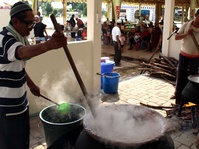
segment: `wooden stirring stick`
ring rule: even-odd
[[[88,95],[88,93],[84,84],[79,74],[74,62],[72,57],[69,51],[67,46],[65,45],[63,48],[67,57],[72,68],[78,82],[83,93],[85,97],[89,108],[90,108],[91,112],[94,117],[96,116],[96,113],[94,109],[94,105],[91,101],[91,99]],[[50,17],[56,31],[59,32],[60,30],[59,26],[58,25],[57,21],[54,15],[55,14],[51,14],[51,16]]]

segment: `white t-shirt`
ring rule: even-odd
[[[112,40],[117,42],[116,36],[118,35],[119,37],[120,42],[121,41],[121,37],[119,36],[121,36],[121,32],[119,27],[118,26],[114,26],[112,30]]]
[[[186,54],[193,56],[199,56],[199,51],[196,46],[191,36],[191,35],[188,36],[182,39],[181,51]],[[199,43],[199,28],[197,28],[192,25],[192,21],[187,23],[186,23],[182,25],[183,26],[179,29],[178,33],[182,34],[187,33],[189,29],[193,29],[194,31],[194,33],[193,33],[198,43]]]

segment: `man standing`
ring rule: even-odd
[[[48,35],[46,29],[46,25],[44,24],[40,21],[40,17],[37,15],[35,15],[35,19],[36,23],[34,27],[34,35],[35,37],[39,37],[41,40],[46,41],[47,41],[48,37]],[[44,34],[45,32],[45,36]]]
[[[115,25],[112,30],[112,36],[113,44],[115,52],[114,57],[115,66],[120,66],[121,54],[121,44],[120,40],[121,41],[120,37],[121,35],[120,27],[120,23],[118,20],[117,23]]]
[[[75,38],[75,32],[76,34],[75,30],[75,27],[76,23],[74,18],[74,14],[73,13],[69,21],[71,29],[71,37],[74,38]]]
[[[176,85],[175,96],[171,98],[175,98],[176,100],[176,104],[180,104],[181,100],[181,94],[188,81],[187,77],[192,74],[196,74],[198,73],[199,63],[199,47],[197,47],[193,40],[192,36],[195,36],[196,39],[199,44],[199,10],[197,10],[196,14],[195,12],[195,17],[193,21],[188,22],[182,25],[182,27],[180,28],[175,36],[175,39],[178,40],[182,40],[182,43],[179,58],[179,62],[177,72]]]
[[[0,34],[0,99],[0,149],[29,149],[29,133],[30,129],[29,122],[29,103],[27,99],[27,95],[26,84],[32,93],[37,96],[40,96],[40,90],[38,86],[33,82],[26,71],[25,66],[26,60],[44,53],[48,51],[62,47],[67,44],[65,36],[61,33],[55,32],[52,36],[52,38],[44,43],[39,44],[35,45],[29,45],[28,41],[26,38],[34,27],[35,23],[34,13],[30,6],[22,2],[16,2],[12,7],[10,13],[10,21],[8,26],[4,27]]]
[[[82,20],[78,18],[76,18],[78,28],[83,28],[84,26],[84,24]]]

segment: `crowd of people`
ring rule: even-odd
[[[105,45],[109,44],[113,45],[114,49],[114,58],[115,66],[119,66],[121,58],[122,52],[124,52],[123,48],[125,43],[125,41],[129,40],[129,46],[128,50],[132,50],[145,49],[150,52],[157,50],[161,50],[162,37],[163,29],[163,20],[154,24],[151,22],[148,24],[144,22],[141,22],[135,26],[132,30],[128,31],[128,36],[123,36],[125,35],[124,31],[123,22],[116,21],[110,21],[107,19],[102,25],[102,40]],[[187,76],[198,74],[199,66],[199,55],[197,43],[199,38],[198,39],[199,33],[198,35],[199,29],[199,10],[196,10],[194,20],[184,23],[179,29],[174,27],[175,33],[175,40],[182,40],[181,47],[179,55],[179,63],[177,68],[176,77],[176,87],[174,95],[170,98],[176,100],[176,104],[180,104],[182,101],[182,92],[184,88],[189,81]],[[194,40],[194,36],[195,38],[197,41]],[[124,38],[127,37],[127,39]]]
[[[66,25],[66,31],[69,31],[71,35],[71,38],[75,38],[79,40],[86,40],[87,38],[87,28],[85,24],[81,19],[77,17],[75,19],[75,15],[73,13],[72,16],[71,15],[70,20],[67,20]]]
[[[121,37],[126,39],[124,40],[129,42],[129,46],[128,50],[133,50],[133,49],[137,50],[142,49],[147,49],[145,50],[151,52],[153,51],[161,46],[162,36],[162,28],[160,27],[160,23],[162,22],[155,22],[155,24],[152,23],[154,22],[150,22],[148,25],[146,22],[141,22],[137,24],[130,30],[126,31],[125,28],[125,23],[129,22],[126,19],[125,22],[121,21],[120,24],[120,28],[122,35],[125,35]],[[110,22],[108,18],[102,25],[102,40],[105,45],[113,44],[112,36],[111,33],[114,26],[114,20]]]
[[[146,23],[146,21],[141,21],[137,24],[133,28],[125,30],[125,23],[130,23],[125,18],[125,22],[118,20],[116,23],[114,19],[111,22],[107,17],[107,21],[103,22],[101,29],[102,29],[102,38],[103,44],[108,45],[113,45],[115,53],[114,57],[115,65],[118,66],[120,65],[121,56],[124,51],[124,47],[127,42],[129,42],[129,46],[128,50],[131,50],[136,49],[134,50],[144,49],[148,52],[150,52],[161,49],[162,37],[162,28],[160,27],[161,23],[162,22],[155,22],[155,24],[152,23],[154,22],[150,22]]]

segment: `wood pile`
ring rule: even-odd
[[[159,56],[159,58],[155,58],[150,60],[149,63],[144,62],[142,63],[141,64],[141,68],[137,68],[141,70],[141,74],[146,73],[150,75],[151,76],[155,77],[162,78],[168,81],[175,81],[176,79],[176,73],[178,62],[175,58],[163,56],[161,53]]]

